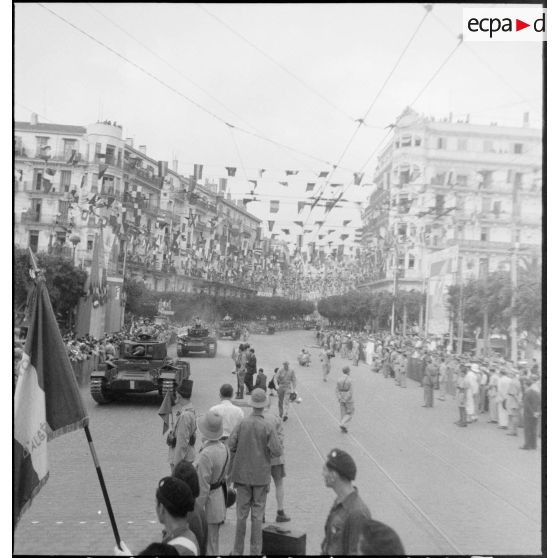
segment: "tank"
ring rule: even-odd
[[[145,393],[156,391],[163,397],[168,390],[175,394],[176,388],[181,381],[190,377],[190,366],[188,362],[167,357],[167,346],[165,342],[158,341],[147,335],[140,335],[134,340],[125,340],[120,344],[118,358],[108,360],[97,369],[91,373],[90,386],[90,392],[93,399],[100,404],[108,403],[128,393]]]
[[[237,340],[240,339],[241,333],[241,329],[238,323],[231,319],[225,319],[220,322],[218,330],[218,337],[222,339],[229,338],[233,340]]]
[[[178,357],[184,357],[192,353],[203,353],[212,358],[216,356],[217,348],[217,341],[215,337],[210,335],[209,331],[206,327],[199,325],[194,325],[194,326],[187,328],[185,332],[179,333],[177,337],[177,353]]]

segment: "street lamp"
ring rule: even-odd
[[[81,240],[80,236],[76,233],[75,233],[70,236],[70,239],[69,239],[73,246],[73,253],[72,258],[74,266],[76,265],[75,260],[75,256],[77,244],[79,244]]]

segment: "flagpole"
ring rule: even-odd
[[[122,550],[121,544],[121,540],[116,523],[112,508],[102,473],[88,425],[85,425],[84,429],[94,463],[101,488],[109,516],[113,532],[118,548]]]

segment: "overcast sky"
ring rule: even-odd
[[[421,4],[202,4],[51,4],[46,6],[222,119],[324,160],[336,163],[356,126],[353,120],[363,117],[425,13]],[[316,182],[317,172],[330,169],[325,163],[271,144],[227,126],[35,4],[15,4],[15,120],[27,120],[31,110],[39,113],[39,121],[86,125],[100,119],[115,120],[124,126],[124,137],[134,137],[135,145],[146,144],[149,157],[170,161],[176,155],[181,173],[190,175],[194,163],[204,164],[204,178],[225,176],[224,166],[238,167],[237,180],[231,183],[233,195],[249,191],[248,179],[258,179],[257,191],[266,204],[250,204],[250,210],[267,220],[271,196],[281,201],[281,211],[273,217],[283,229],[296,217],[296,199],[304,195],[306,182]],[[523,112],[529,111],[534,125],[541,125],[542,51],[540,43],[487,42],[462,44],[413,107],[420,112],[442,118],[452,112],[457,119],[469,113],[473,122],[521,125]],[[463,5],[435,5],[369,114],[366,127],[361,127],[345,156],[331,181],[347,184],[352,172],[359,171],[386,134],[385,128],[411,102],[457,43]],[[328,224],[338,225],[345,219],[358,219],[358,205],[352,202],[331,213]],[[365,200],[371,188],[353,187],[346,192],[352,201]],[[282,69],[238,36],[242,36],[287,69]],[[376,162],[372,157],[363,183],[370,183]],[[285,169],[301,170],[297,178],[285,177]],[[269,169],[261,180],[257,174],[260,168]],[[223,21],[228,28],[207,13],[206,9]],[[304,86],[286,71],[303,80]],[[278,184],[288,180],[288,188]]]

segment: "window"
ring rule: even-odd
[[[40,157],[46,155],[48,151],[46,148],[48,144],[49,137],[41,137],[37,136],[36,139],[36,157]]]
[[[414,269],[415,265],[415,256],[410,254],[408,258],[408,269]]]
[[[410,169],[408,169],[400,171],[399,176],[399,184],[402,185],[408,184],[410,180]]]
[[[38,249],[39,237],[39,231],[35,230],[30,230],[29,233],[29,246],[32,251],[36,253]]]
[[[458,150],[461,151],[466,151],[468,148],[468,140],[465,138],[458,138],[457,147]]]
[[[487,188],[491,186],[492,184],[493,171],[486,170],[482,170],[477,173],[481,175],[481,182],[479,186],[483,188]]]
[[[56,242],[63,245],[66,241],[66,233],[64,232],[57,232],[56,235]]]
[[[493,204],[493,208],[492,210],[495,216],[498,217],[499,217],[502,210],[501,209],[501,201],[495,201]]]
[[[401,213],[408,213],[409,211],[409,207],[410,201],[407,194],[403,194],[399,196],[399,201],[398,212]]]
[[[492,140],[484,140],[483,143],[483,151],[486,152],[495,152],[494,145]]]
[[[34,185],[33,189],[37,191],[43,190],[42,189],[43,179],[43,175],[42,171],[38,169],[34,169],[34,176],[33,181]]]
[[[468,183],[468,176],[463,174],[458,174],[456,177],[456,184],[461,187],[467,187]]]
[[[520,188],[522,186],[523,178],[523,173],[517,172],[515,174],[513,183],[514,187]]]
[[[58,204],[58,212],[60,215],[60,219],[63,220],[67,220],[68,218],[69,204],[71,203],[68,201],[60,200]]]
[[[420,137],[415,137],[414,142],[414,144],[416,147],[421,146],[422,140]]]
[[[441,173],[437,173],[431,180],[431,184],[436,185],[444,185],[445,183],[446,174],[447,173],[443,172]]]
[[[479,261],[479,277],[484,279],[488,276],[489,268],[489,262],[488,258],[481,258]]]
[[[76,150],[77,152],[77,141],[73,139],[63,139],[63,154],[65,161],[69,160],[70,156],[72,155],[72,151]]]
[[[482,227],[481,229],[480,240],[484,242],[488,241],[489,239],[489,229],[486,227]]]
[[[120,167],[122,166],[122,149],[120,148],[118,149],[117,160],[117,166]]]
[[[124,191],[126,194],[129,190],[129,182],[125,181],[124,182]]]
[[[398,271],[403,271],[405,267],[405,258],[403,257],[399,257],[397,263]]]
[[[435,208],[438,213],[443,211],[445,203],[445,195],[441,194],[437,194],[435,200]]]
[[[96,143],[95,146],[95,161],[98,161],[99,157],[101,153],[101,143]]]
[[[121,180],[119,177],[115,177],[115,194],[118,195],[120,194]]]
[[[23,146],[22,139],[20,136],[15,136],[14,139],[14,145],[15,155],[18,156],[24,156],[25,154]]]
[[[91,251],[93,250],[94,240],[94,236],[92,235],[88,235],[87,240],[87,251]]]
[[[114,166],[116,163],[116,150],[115,146],[114,146],[107,144],[106,149],[105,164]]]
[[[513,150],[514,154],[522,154],[523,152],[523,144],[519,143],[514,143],[513,146]]]
[[[69,191],[71,184],[71,171],[66,170],[62,170],[61,172],[60,179],[60,189],[59,187],[60,192],[69,192]]]
[[[411,146],[412,142],[412,138],[410,135],[406,135],[401,137],[401,147],[407,147]]]
[[[437,149],[446,149],[447,141],[446,143],[446,138],[439,137],[437,140]]]
[[[96,193],[98,192],[98,176],[95,172],[92,176],[92,179],[91,192]]]
[[[399,223],[397,227],[397,232],[398,236],[402,237],[406,237],[407,233],[407,224],[405,223]]]

